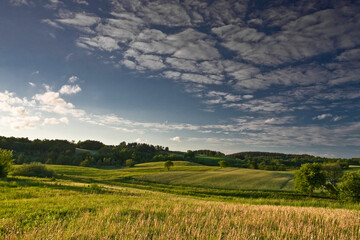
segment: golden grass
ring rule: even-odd
[[[61,218],[48,219],[45,224],[38,219],[39,223],[35,223],[29,228],[19,226],[20,222],[9,222],[4,219],[0,220],[0,225],[5,233],[4,239],[360,239],[360,211],[337,209],[288,207],[278,206],[258,206],[219,202],[213,202],[175,197],[168,194],[157,194],[142,192],[142,198],[129,196],[125,198],[119,196],[122,200],[94,211],[85,210],[78,213]],[[86,205],[91,202],[91,198],[81,200],[81,205]],[[102,195],[94,194],[88,196],[96,199]]]

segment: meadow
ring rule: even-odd
[[[279,189],[286,180],[275,179],[271,182],[271,174],[276,172],[262,171],[263,176],[269,183],[270,189],[260,189],[261,181],[249,188],[235,187],[225,185],[231,177],[216,180],[222,185],[214,186],[201,185],[200,182],[213,181],[214,173],[225,176],[229,174],[236,179],[251,182],[254,175],[260,174],[256,170],[242,171],[248,169],[223,169],[186,162],[177,162],[170,172],[163,168],[160,163],[152,163],[140,164],[133,168],[113,169],[103,169],[69,166],[47,165],[57,173],[56,179],[11,176],[5,181],[0,181],[0,238],[7,239],[360,239],[360,204],[345,203],[318,196],[311,198],[297,194],[289,189]],[[197,184],[191,184],[191,180],[182,177],[184,181],[180,181],[180,174],[202,176]],[[284,171],[285,176],[292,174]],[[174,179],[181,182],[171,183]]]

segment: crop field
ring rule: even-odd
[[[219,167],[209,167],[209,169],[205,169],[188,171],[164,172],[144,175],[136,177],[138,179],[168,184],[207,187],[229,189],[256,189],[279,190],[293,190],[293,174],[291,173],[270,171],[233,168],[229,168],[219,169]]]
[[[290,191],[276,191],[276,195],[271,193],[276,190],[248,190],[220,189],[204,186],[191,186],[142,181],[138,179],[164,174],[174,174],[173,180],[180,174],[186,173],[201,174],[210,174],[218,172],[223,175],[230,174],[234,175],[223,182],[228,181],[237,174],[245,179],[257,174],[256,170],[241,171],[247,169],[223,169],[185,162],[177,162],[169,172],[162,167],[161,163],[140,164],[133,168],[115,169],[102,169],[68,166],[47,165],[57,173],[56,179],[45,179],[30,177],[10,177],[5,181],[0,181],[0,239],[360,239],[360,204],[344,204],[327,199],[317,198],[310,199]]]

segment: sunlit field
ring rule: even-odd
[[[45,179],[25,177],[9,177],[7,181],[0,181],[0,238],[7,239],[360,239],[360,213],[358,204],[345,204],[328,199],[316,198],[310,199],[290,191],[285,191],[263,190],[259,191],[251,190],[211,188],[205,185],[201,187],[171,184],[157,183],[138,180],[140,178],[160,176],[164,174],[173,179],[182,174],[189,172],[200,174],[219,172],[225,176],[229,174],[238,174],[245,179],[251,172],[244,174],[241,169],[221,169],[217,167],[208,167],[186,162],[179,162],[169,171],[165,170],[160,163],[141,164],[134,168],[114,169],[102,169],[54,165],[48,166],[57,173],[56,179]],[[256,176],[257,170],[251,170]],[[241,180],[235,179],[234,184]],[[204,177],[201,181],[206,182]]]

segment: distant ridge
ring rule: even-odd
[[[226,157],[233,158],[244,159],[247,157],[272,157],[278,159],[289,159],[303,157],[315,157],[315,156],[307,154],[289,154],[273,152],[269,152],[253,151],[248,151],[244,152],[240,152],[226,155]]]

